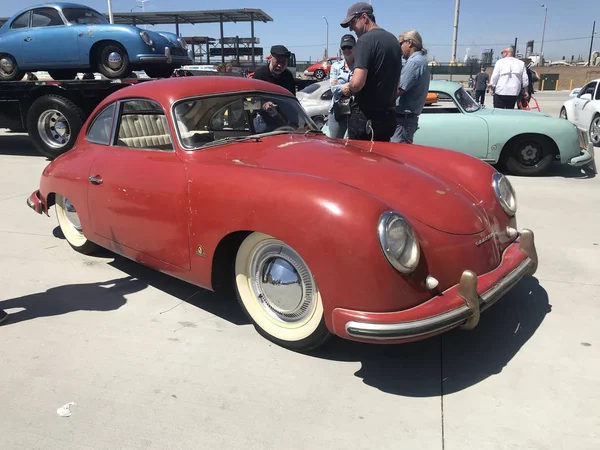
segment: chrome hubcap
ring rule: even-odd
[[[72,229],[78,234],[82,236],[81,224],[78,215],[74,206],[68,199],[65,199],[65,205],[64,203],[65,210],[65,214],[67,221]]]
[[[63,147],[70,141],[70,128],[69,123],[65,116],[60,112],[56,110],[48,110],[41,114],[38,120],[38,133],[43,142],[49,147],[58,149]]]
[[[111,52],[108,56],[107,60],[107,64],[110,69],[116,70],[120,69],[122,65],[122,56],[117,52]]]
[[[596,144],[600,142],[600,118],[597,118],[592,121],[592,123],[590,127],[590,138],[593,143]]]
[[[567,115],[565,110],[561,110],[560,114],[560,118],[565,119],[567,118]]]
[[[292,324],[301,322],[314,312],[316,306],[315,297],[316,288],[314,280],[307,266],[298,254],[288,246],[280,243],[267,241],[261,244],[254,252],[250,266],[251,283],[254,294],[265,312],[276,320]]]
[[[9,75],[13,73],[15,69],[15,64],[14,60],[10,57],[6,56],[1,59],[0,60],[0,69],[4,74]]]

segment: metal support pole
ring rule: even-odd
[[[179,18],[177,15],[175,18],[175,26],[176,34],[179,38],[180,37],[179,26]]]
[[[329,27],[327,18],[325,16],[321,17],[325,20],[326,24],[326,43],[325,58],[328,58],[329,56],[329,36],[328,27]]]
[[[254,12],[250,12],[251,22],[251,37],[252,57],[252,65],[254,71],[255,65],[255,46],[254,39],[255,41],[254,30]]]
[[[593,44],[595,29],[595,20],[593,23],[593,28],[591,38],[589,53],[588,60],[588,66],[591,66],[591,59]]]
[[[460,4],[460,0],[456,0],[456,5],[454,23],[454,32],[453,36],[452,53],[452,58],[451,62],[452,64],[456,63],[457,41],[458,34],[459,12]]]
[[[545,14],[544,18],[543,31],[541,45],[540,54],[541,58],[540,65],[543,66],[544,64],[544,57],[543,50],[545,34],[546,22],[547,17],[547,13],[548,7],[544,4],[542,4],[541,7],[545,8]]]
[[[515,51],[513,51],[515,59],[517,56],[517,44],[518,40],[516,36],[515,39],[514,48],[513,50]]]
[[[221,14],[219,14],[220,24],[220,36],[221,42],[220,40],[221,46],[221,58],[223,65],[224,63],[224,41],[223,22],[223,15]]]

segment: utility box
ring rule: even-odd
[[[556,90],[559,79],[559,74],[541,74],[540,77],[539,86],[539,90],[547,91],[550,90]]]

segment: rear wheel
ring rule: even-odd
[[[505,162],[507,167],[513,174],[523,176],[538,176],[547,172],[552,164],[554,157],[549,139],[541,136],[523,137],[512,142],[506,150]]]
[[[58,222],[62,232],[70,246],[75,250],[84,254],[90,254],[96,252],[99,248],[96,244],[88,240],[83,234],[79,217],[74,205],[66,198],[60,194],[56,194],[55,208]]]
[[[0,53],[0,81],[17,81],[22,79],[24,75],[24,71],[20,70],[18,65],[15,59],[12,55],[4,53]]]
[[[255,232],[249,235],[242,243],[237,252],[235,263],[235,284],[239,302],[259,333],[270,341],[287,348],[299,351],[308,351],[321,345],[331,336],[325,324],[322,300],[316,283],[307,265],[297,252],[283,242],[265,234]]]

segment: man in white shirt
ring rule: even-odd
[[[513,47],[507,47],[502,52],[502,58],[496,62],[490,82],[493,95],[493,104],[494,108],[505,109],[514,109],[519,96],[528,97],[528,91],[529,81],[525,65],[521,60],[514,58]]]

